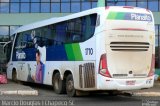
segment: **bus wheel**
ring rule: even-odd
[[[68,96],[72,97],[76,96],[76,89],[75,91],[74,85],[73,76],[70,74],[69,74],[66,79],[66,91]]]
[[[64,83],[61,79],[60,77],[60,73],[56,73],[54,76],[53,81],[53,86],[55,93],[60,94],[64,93]]]
[[[17,82],[17,74],[15,70],[13,70],[12,75],[12,80],[15,82]]]

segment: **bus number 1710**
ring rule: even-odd
[[[93,55],[93,48],[86,48],[85,50],[85,54],[88,55]]]

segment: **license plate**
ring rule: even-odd
[[[136,80],[135,82],[135,80],[130,80],[132,81],[126,81],[126,85],[135,85]]]

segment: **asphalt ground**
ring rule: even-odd
[[[21,84],[20,83],[16,83],[12,81],[9,80],[7,84],[0,84],[0,95],[38,95],[38,91],[34,89],[30,86]]]
[[[18,90],[34,90],[38,91],[38,95],[20,95],[6,94],[0,95],[0,106],[160,106],[160,96],[155,96],[131,95],[123,95],[123,94],[115,96],[116,95],[109,95],[106,93],[91,93],[90,95],[75,97],[69,97],[65,94],[61,94],[61,95],[55,93],[52,87],[52,86],[41,85],[37,84],[30,83],[18,84],[11,81],[9,81],[9,84],[4,85],[0,85],[0,88],[8,87],[7,89],[9,90],[9,85],[11,88],[10,89],[14,89],[18,88]],[[158,82],[156,82],[154,87],[149,89],[139,90],[131,91],[134,92],[160,92],[160,83]]]
[[[42,90],[38,88],[47,89],[48,89],[49,92],[50,91],[47,95],[53,94],[50,92],[54,92],[54,89],[53,91],[52,86],[43,85],[31,83],[16,83],[12,81],[10,81],[9,79],[8,84],[0,84],[0,95],[36,95],[34,96],[44,94],[38,91]],[[159,96],[160,98],[160,83],[159,81],[155,81],[154,86],[154,87],[148,89],[136,90],[127,91],[119,92],[119,95],[134,96],[156,96],[154,97],[158,96],[157,97]],[[47,91],[45,92],[47,93]]]

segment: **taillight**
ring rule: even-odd
[[[148,77],[155,75],[154,74],[155,61],[155,56],[156,55],[152,54],[152,58],[151,62],[150,73],[149,71]]]
[[[107,77],[111,77],[111,76],[108,70],[106,58],[106,54],[102,54],[104,55],[101,55],[99,66],[99,74],[100,74]]]

